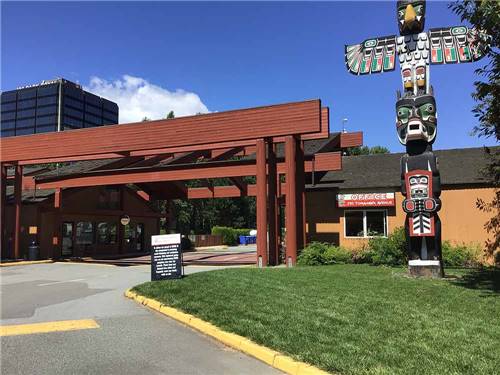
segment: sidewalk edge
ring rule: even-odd
[[[304,362],[297,361],[281,353],[255,343],[245,337],[224,331],[215,326],[192,315],[184,313],[176,309],[163,304],[156,300],[144,297],[128,289],[125,293],[126,297],[131,299],[160,313],[176,320],[184,324],[233,348],[264,362],[265,363],[290,375],[327,375],[329,373]]]

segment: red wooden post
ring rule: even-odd
[[[286,225],[286,257],[285,261],[288,268],[296,264],[297,249],[297,197],[296,162],[297,142],[295,136],[287,136],[285,142],[285,153],[286,175],[286,211],[285,215]]]
[[[53,243],[51,254],[49,254],[50,258],[58,258],[61,253],[60,249],[62,245],[61,230],[61,224],[62,226],[60,215],[60,210],[62,206],[62,188],[56,188],[54,196],[54,219],[53,238],[52,245]]]
[[[298,244],[299,249],[305,248],[306,240],[306,227],[305,204],[305,183],[304,152],[304,141],[299,141],[297,145],[297,200],[298,198],[297,205],[298,209],[297,216],[297,225],[299,229]]]
[[[268,157],[268,203],[269,225],[269,265],[278,265],[278,252],[279,248],[278,243],[278,229],[279,225],[278,218],[277,177],[276,157],[275,148],[272,139],[267,143]]]
[[[257,211],[257,264],[259,267],[263,267],[267,266],[267,217],[266,166],[266,151],[264,138],[256,141],[256,157],[257,171],[256,175],[257,185],[257,195],[256,199]]]
[[[21,227],[20,223],[21,217],[22,193],[22,181],[23,167],[19,165],[15,167],[14,194],[14,211],[15,209],[14,218],[14,258],[19,260],[20,256],[20,245]]]
[[[7,254],[7,244],[6,237],[7,233],[6,228],[6,195],[7,173],[6,168],[2,163],[0,166],[1,177],[0,178],[0,206],[1,204],[0,210],[1,214],[0,223],[1,227],[0,236],[0,253],[2,258],[7,258],[9,254]]]

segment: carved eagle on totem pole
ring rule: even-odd
[[[486,53],[488,36],[474,28],[463,26],[430,29],[428,32],[424,32],[426,2],[422,0],[402,0],[397,2],[397,17],[400,36],[394,35],[368,39],[359,44],[345,46],[345,63],[350,73],[357,75],[363,75],[391,71],[395,69],[396,54],[399,60],[403,86],[404,96],[413,95],[432,94],[429,79],[429,65],[467,63],[479,60]]]

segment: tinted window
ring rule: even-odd
[[[18,101],[18,109],[21,109],[32,108],[36,106],[36,101],[35,99],[32,99],[28,100]]]
[[[58,121],[57,120],[56,116],[44,116],[42,117],[37,117],[36,121],[37,127],[40,125],[54,124]]]
[[[92,115],[93,114],[86,113],[85,116],[85,121],[88,122],[92,123],[94,125],[99,125],[102,123],[102,119],[101,117]]]
[[[69,126],[78,128],[82,127],[82,121],[80,120],[74,119],[70,117],[65,116],[64,119],[64,125],[69,125]]]
[[[16,102],[12,102],[14,103],[3,103],[1,104],[1,108],[2,112],[5,111],[9,111],[16,110]]]
[[[36,93],[37,91],[35,87],[34,89],[30,89],[22,90],[18,92],[18,100],[27,99],[36,98]]]
[[[85,102],[86,104],[90,104],[99,107],[101,107],[101,101],[100,97],[97,96],[89,93],[85,93]]]
[[[53,95],[58,93],[58,85],[56,84],[52,85],[43,86],[38,88],[38,94],[39,98],[41,96]]]
[[[109,120],[117,121],[118,119],[118,114],[116,113],[112,113],[107,111],[103,111],[103,117],[104,117]]]
[[[25,110],[19,111],[17,113],[17,118],[35,117],[35,110],[34,108],[32,109]]]
[[[83,119],[83,113],[80,111],[72,108],[66,107],[64,107],[64,114],[75,118],[78,119]]]
[[[18,118],[16,122],[16,126],[17,128],[26,127],[33,127],[35,124],[35,119],[33,116],[32,118],[19,119]]]
[[[16,101],[17,97],[16,92],[5,92],[1,94],[1,101],[2,103],[7,102]]]
[[[37,105],[42,106],[54,104],[58,103],[57,102],[57,96],[47,96],[49,97],[38,98],[37,101]]]
[[[98,116],[102,116],[102,112],[101,108],[97,107],[87,104],[86,104],[85,108],[85,112],[89,112],[90,113]]]
[[[56,131],[56,124],[54,123],[52,124],[40,126],[37,125],[36,129],[36,133],[42,133]]]
[[[113,113],[117,113],[118,111],[118,105],[115,103],[110,101],[103,98],[102,101],[103,109],[104,109]]]
[[[57,113],[57,106],[54,105],[54,106],[41,107],[37,108],[37,115],[39,116],[55,114]]]
[[[14,111],[10,112],[8,112],[2,113],[1,118],[2,122],[5,121],[12,120],[16,118],[16,112]]]
[[[28,128],[17,128],[16,131],[16,135],[23,135],[34,134],[34,127],[30,127]]]
[[[13,130],[2,130],[1,133],[1,137],[6,137],[13,136],[15,135],[15,131]]]
[[[73,98],[82,100],[81,99],[83,98],[83,94],[82,90],[75,88],[69,85],[65,85],[64,88],[64,96],[70,96]]]
[[[13,129],[15,128],[15,121],[4,121],[2,120],[1,124],[1,128],[2,130]]]
[[[83,102],[79,100],[74,99],[69,97],[65,97],[64,101],[64,105],[72,107],[76,109],[83,110]]]

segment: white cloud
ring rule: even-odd
[[[165,118],[169,111],[173,111],[177,117],[209,112],[209,110],[196,93],[185,91],[181,89],[171,91],[153,84],[142,78],[128,75],[123,75],[121,79],[110,81],[97,77],[91,77],[89,84],[84,89],[98,95],[117,103],[119,107],[119,113],[120,123],[138,122],[147,117],[152,120]]]

